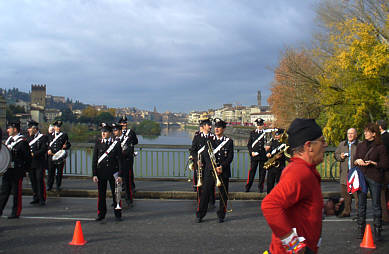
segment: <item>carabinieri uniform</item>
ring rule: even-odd
[[[13,201],[12,214],[8,218],[12,219],[15,218],[19,218],[22,208],[22,182],[26,171],[30,168],[31,162],[31,156],[29,146],[26,137],[20,134],[20,122],[15,122],[8,124],[7,130],[12,129],[16,129],[19,131],[13,135],[12,135],[6,140],[5,144],[10,151],[11,155],[11,165],[4,174],[2,178],[2,182],[0,196],[0,216],[1,216],[11,193],[13,194]]]
[[[123,176],[124,184],[123,186],[125,190],[126,196],[126,202],[129,204],[133,203],[133,199],[135,187],[133,166],[134,162],[134,146],[138,144],[138,139],[135,132],[127,127],[127,119],[128,118],[124,117],[119,120],[119,124],[126,124],[122,131],[122,135],[120,137],[121,146],[122,150],[123,164]]]
[[[41,134],[38,130],[35,134],[28,136],[27,140],[29,144],[32,157],[31,168],[29,172],[33,193],[33,200],[30,204],[36,204],[45,205],[46,197],[46,192],[44,180],[44,171],[47,164],[47,154],[48,140],[48,136]],[[29,129],[38,127],[38,123],[34,121],[28,121],[28,127]]]
[[[48,156],[48,184],[47,182],[48,187],[47,189],[49,192],[52,188],[54,183],[54,176],[56,176],[56,187],[59,192],[62,181],[63,171],[65,163],[65,160],[53,161],[53,155],[62,149],[66,150],[70,149],[71,145],[68,138],[67,134],[59,130],[59,132],[55,131],[49,136],[49,142],[48,149],[53,154]],[[54,127],[60,128],[63,122],[59,120],[53,123]]]
[[[264,183],[266,172],[263,167],[265,161],[267,160],[264,145],[265,147],[265,134],[263,130],[256,129],[251,132],[249,140],[247,145],[250,157],[250,169],[248,174],[248,178],[246,183],[245,190],[248,193],[253,183],[256,172],[259,166],[259,172],[258,177],[259,175],[258,191],[263,192]],[[264,121],[263,119],[257,119],[256,121],[258,125],[263,125]],[[257,154],[254,157],[252,154],[253,152]]]
[[[94,177],[95,175],[98,179],[97,186],[98,184],[98,216],[96,220],[100,220],[104,219],[107,211],[106,203],[106,199],[107,183],[109,182],[112,194],[114,207],[114,213],[116,218],[121,219],[121,209],[115,209],[116,205],[115,190],[115,173],[118,177],[122,177],[122,151],[119,139],[114,139],[110,137],[104,139],[100,138],[96,141],[93,154],[92,167]],[[110,131],[109,126],[104,125],[102,131]]]

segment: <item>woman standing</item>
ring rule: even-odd
[[[359,167],[365,178],[367,187],[370,191],[373,205],[374,229],[375,240],[377,241],[381,240],[382,222],[381,218],[382,214],[380,199],[381,191],[383,180],[384,180],[383,175],[384,170],[388,167],[389,161],[385,146],[381,143],[380,134],[377,124],[370,123],[365,126],[364,132],[365,140],[361,143],[358,144],[354,164]],[[366,213],[367,193],[363,193],[362,191],[358,191],[359,204],[358,211],[359,209],[358,220],[358,230],[359,238],[363,238],[366,222]]]

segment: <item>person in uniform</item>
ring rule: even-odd
[[[201,160],[199,163],[203,169],[203,185],[198,189],[199,199],[196,214],[197,222],[200,223],[207,212],[209,200],[210,197],[214,196],[214,187],[216,183],[216,177],[218,177],[221,182],[219,189],[220,196],[219,207],[217,214],[220,223],[224,222],[227,208],[229,177],[231,176],[231,172],[230,165],[233,159],[234,150],[233,145],[233,140],[224,136],[224,131],[226,127],[226,122],[218,118],[215,121],[215,136],[207,141],[210,142],[205,144],[205,149],[201,153]],[[212,146],[213,153],[216,160],[216,168],[217,176],[215,176],[210,156],[208,150],[208,143]]]
[[[129,150],[128,148],[130,144],[128,139],[126,140],[123,138],[124,136],[122,132],[122,126],[118,123],[113,123],[112,125],[112,129],[115,141],[117,139],[121,146],[122,150],[122,164],[123,162],[122,168],[125,169],[129,169],[131,160],[128,154]],[[123,172],[123,179],[125,183],[122,190],[125,191],[125,199],[128,206],[132,204],[133,203],[134,195],[133,189],[131,184],[130,183],[130,179],[129,177],[130,173],[126,175],[128,179],[124,178],[124,170]]]
[[[193,189],[195,193],[197,190],[198,176],[197,153],[196,149],[198,148],[198,143],[200,138],[203,131],[203,127],[200,122],[199,130],[194,133],[194,136],[192,140],[192,145],[190,149],[189,150],[190,155],[189,159],[193,161],[194,168],[193,173]]]
[[[62,150],[66,150],[70,149],[71,145],[68,138],[67,134],[61,131],[61,127],[63,123],[61,120],[58,120],[53,123],[54,127],[54,132],[49,136],[48,155],[48,184],[47,191],[51,191],[54,183],[54,176],[56,176],[56,187],[57,191],[60,191],[62,181],[63,171],[65,163],[65,160],[57,161],[53,161],[53,155],[57,153],[58,151]]]
[[[196,167],[197,165],[197,171],[198,169],[198,161],[200,154],[204,151],[207,140],[213,140],[214,136],[215,135],[211,132],[212,128],[212,124],[211,119],[204,119],[200,121],[200,127],[202,131],[199,135],[195,135],[190,150],[191,155],[194,160]],[[209,202],[210,206],[214,207],[215,205],[215,197],[216,195],[215,190],[215,186],[213,186],[213,190],[212,194],[209,199]],[[197,185],[198,179],[197,180],[198,171],[196,173],[196,180],[195,184]],[[198,189],[196,186],[196,191],[198,191]]]
[[[106,200],[107,183],[109,182],[113,198],[115,219],[120,222],[121,218],[121,209],[115,209],[117,204],[115,193],[115,181],[122,183],[122,148],[121,150],[120,140],[111,137],[111,127],[105,123],[101,123],[101,138],[98,139],[95,144],[93,153],[92,166],[93,176],[92,178],[93,182],[97,183],[98,189],[98,215],[95,221],[100,221],[104,219],[107,211]],[[119,201],[120,207],[121,205],[121,201]]]
[[[276,156],[276,164],[268,168],[267,177],[267,192],[269,195],[270,191],[274,188],[275,183],[278,183],[283,169],[285,168],[286,163],[286,159],[287,159],[284,153],[280,154],[277,154],[287,145],[282,143],[281,143],[280,139],[282,134],[284,133],[284,129],[278,129],[275,133],[274,139],[271,140],[270,144],[270,148],[266,156],[269,159],[274,158],[272,157]]]
[[[132,196],[135,191],[134,172],[133,168],[135,152],[134,154],[134,146],[138,144],[138,139],[135,132],[127,127],[127,120],[126,116],[122,116],[119,121],[119,123],[122,127],[122,134],[120,137],[123,153],[123,173],[124,187],[126,194],[126,202],[132,203]]]
[[[292,150],[293,156],[288,166],[284,169],[279,182],[267,196],[263,200],[261,206],[263,214],[273,233],[270,248],[270,253],[317,253],[320,243],[322,227],[323,201],[321,186],[321,178],[316,166],[322,162],[324,157],[324,152],[327,145],[322,133],[320,126],[316,123],[314,119],[295,119],[291,124],[288,130],[288,142]]]
[[[46,197],[46,192],[44,180],[44,173],[46,162],[46,157],[48,141],[48,137],[45,135],[40,133],[37,122],[32,120],[28,122],[28,130],[29,136],[27,140],[29,144],[32,160],[31,164],[31,168],[29,172],[33,193],[33,200],[29,203],[34,204],[45,205]]]
[[[26,171],[30,168],[31,162],[31,156],[29,146],[27,140],[24,136],[20,134],[20,122],[12,122],[7,125],[7,131],[10,137],[6,140],[5,144],[10,151],[11,155],[11,165],[4,174],[2,178],[2,183],[0,191],[0,216],[1,216],[11,193],[13,194],[13,203],[12,212],[8,219],[12,219],[19,218],[22,208],[22,182]]]
[[[259,176],[258,190],[261,194],[264,188],[264,184],[266,173],[263,167],[264,162],[267,160],[266,156],[265,145],[266,141],[265,140],[265,134],[263,130],[264,128],[264,119],[259,118],[255,120],[257,126],[256,130],[253,130],[250,134],[249,140],[247,145],[249,153],[250,159],[250,169],[248,174],[248,178],[245,187],[245,192],[249,192],[254,180],[255,175],[258,167],[259,167],[259,172],[258,176]]]

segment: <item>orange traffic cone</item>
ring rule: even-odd
[[[360,245],[360,247],[365,248],[375,249],[376,247],[376,245],[374,243],[371,228],[370,224],[367,224],[365,230],[363,239]]]
[[[82,245],[86,244],[87,241],[84,240],[84,238],[82,230],[80,221],[77,221],[76,224],[75,228],[72,242],[69,243],[69,245]]]

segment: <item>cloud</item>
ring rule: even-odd
[[[251,1],[218,0],[214,1],[144,0],[121,1],[117,0],[85,1],[77,0],[59,1],[1,1],[0,38],[0,78],[1,86],[6,88],[14,86],[28,89],[31,83],[47,83],[49,93],[69,97],[93,104],[106,104],[110,106],[134,106],[151,110],[155,104],[160,111],[187,111],[220,106],[224,103],[239,102],[244,105],[256,104],[256,91],[260,88],[266,98],[269,94],[269,85],[274,75],[266,68],[276,65],[281,50],[288,45],[297,45],[310,40],[312,34],[314,14],[310,4],[303,1],[273,1],[269,2]]]

